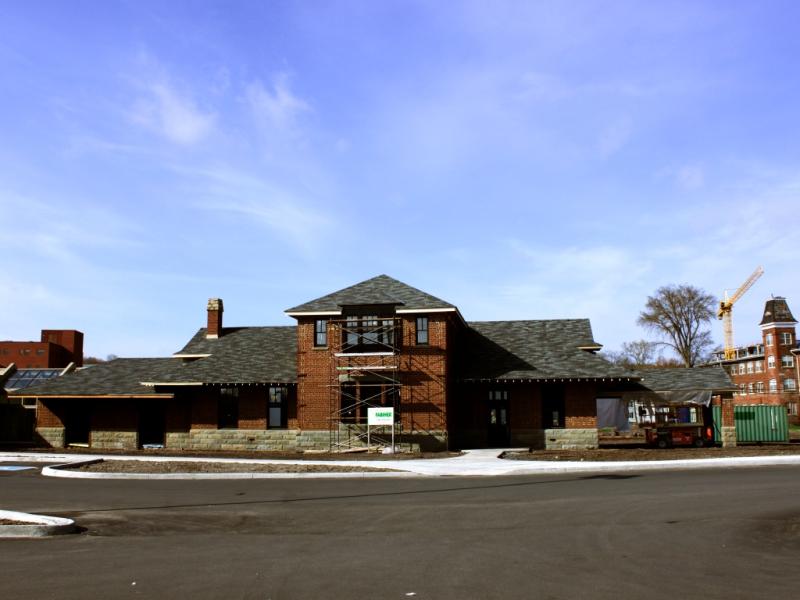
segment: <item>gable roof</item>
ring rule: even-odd
[[[628,370],[610,363],[601,357],[581,348],[599,347],[593,338],[589,319],[564,319],[560,320],[540,320],[469,322],[463,345],[463,361],[460,370],[460,379],[464,381],[525,379],[532,380],[559,379],[600,379],[605,378],[638,379],[638,375]]]
[[[296,326],[282,326],[278,327],[244,327],[223,329],[223,335],[216,339],[206,339],[206,328],[201,328],[176,356],[165,358],[123,358],[80,369],[72,373],[32,386],[13,395],[24,396],[102,396],[110,395],[127,396],[133,395],[144,396],[169,392],[169,386],[182,384],[293,383],[297,381],[297,357]],[[206,356],[189,361],[180,359],[180,354]]]
[[[454,305],[386,275],[380,275],[286,310],[289,315],[306,313],[327,312],[340,313],[342,306],[387,304],[400,306],[405,310],[446,309],[457,309]]]
[[[121,396],[154,395],[153,389],[140,384],[149,377],[162,375],[179,366],[174,358],[120,358],[107,362],[82,368],[62,376],[53,378],[9,394],[13,396],[90,396],[117,395]]]
[[[202,327],[173,359],[180,367],[164,374],[160,379],[147,379],[152,383],[210,383],[214,384],[229,383],[293,383],[297,381],[297,343],[295,326],[270,326],[266,327],[246,327],[224,328],[219,338],[207,339],[207,329]],[[180,355],[210,355],[185,363],[180,359]]]

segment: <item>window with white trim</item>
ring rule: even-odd
[[[327,347],[327,319],[315,319],[315,330],[314,347]]]
[[[798,404],[795,402],[789,402],[791,403],[787,403],[787,413],[792,416],[797,416],[798,414]]]
[[[764,393],[765,388],[764,387],[764,382],[760,381],[759,381],[755,383],[755,389],[756,393]]]
[[[755,362],[755,373],[759,373],[763,372],[763,361],[760,360]]]
[[[783,390],[786,391],[794,391],[797,389],[795,380],[792,378],[786,378],[783,382]]]
[[[745,374],[745,370],[746,368],[745,363],[739,363],[738,368],[738,374]]]
[[[794,362],[793,357],[792,355],[785,355],[781,357],[781,364],[782,368],[790,368],[794,366]]]
[[[427,317],[418,317],[416,320],[416,345],[427,345],[429,342],[429,322]]]
[[[753,373],[754,371],[754,362],[751,361],[747,363],[747,373]]]
[[[749,394],[753,394],[754,392],[754,384],[751,382],[747,384],[748,395]]]
[[[766,334],[765,339],[765,343],[768,347],[773,345],[773,336],[770,332],[770,334]]]
[[[774,355],[770,355],[769,357],[768,355],[767,365],[769,369],[774,369],[775,367],[775,357]]]
[[[778,391],[777,384],[777,380],[775,379],[770,379],[769,382],[769,392],[773,393]]]
[[[780,344],[783,345],[791,345],[792,343],[792,334],[789,332],[781,332],[780,335]]]

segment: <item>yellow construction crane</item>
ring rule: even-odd
[[[729,299],[726,289],[724,292],[724,299],[720,301],[720,305],[717,314],[718,318],[723,320],[724,344],[724,359],[730,359],[735,358],[735,351],[732,318],[732,310],[733,304],[741,298],[761,276],[765,271],[760,265],[734,293]]]

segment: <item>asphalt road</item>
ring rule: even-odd
[[[83,534],[35,540],[0,540],[0,598],[302,598],[413,598],[417,599],[524,598],[546,599],[695,598],[793,598],[800,594],[800,467],[535,477],[366,480],[106,481],[45,478],[34,472],[0,473],[1,508],[72,517],[87,530]]]

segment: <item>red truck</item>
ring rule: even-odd
[[[701,447],[714,444],[714,439],[713,428],[702,424],[692,423],[671,423],[669,424],[661,424],[656,427],[649,427],[645,429],[645,435],[647,443],[662,448],[669,448],[675,446],[690,446]]]

